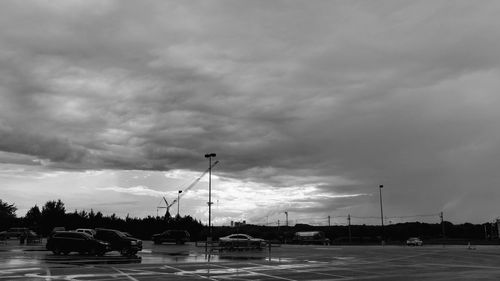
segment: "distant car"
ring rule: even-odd
[[[155,244],[160,244],[164,242],[167,242],[179,244],[184,244],[189,241],[190,241],[190,233],[185,230],[167,230],[159,234],[155,234],[152,236],[152,240],[153,240]]]
[[[320,231],[304,231],[300,232],[296,232],[294,235],[292,242],[296,244],[313,244],[326,245],[330,245],[331,243],[330,239],[325,237],[325,236],[324,232]]]
[[[256,238],[246,234],[232,234],[227,236],[219,238],[219,246],[226,248],[242,247],[261,248],[265,247],[267,243],[264,239]]]
[[[14,228],[9,228],[8,230],[0,232],[0,237],[1,239],[20,238],[21,235],[29,231],[29,229],[24,227],[12,227]]]
[[[71,252],[77,252],[81,254],[99,255],[100,256],[104,255],[107,252],[112,251],[109,243],[95,239],[87,233],[71,231],[57,231],[47,240],[46,249],[51,251],[57,255],[64,254],[68,254]]]
[[[49,232],[49,237],[50,237],[56,233],[56,232],[65,231],[66,231],[66,228],[64,227],[60,227],[60,226],[58,227],[54,227],[50,233]]]
[[[28,230],[20,237],[24,238],[27,242],[28,243],[41,243],[42,241],[42,237],[35,232],[31,230]]]
[[[423,241],[420,238],[416,237],[412,237],[410,238],[406,241],[406,245],[409,246],[421,246],[423,245]]]
[[[134,256],[137,252],[142,250],[142,240],[132,237],[126,235],[120,231],[112,229],[96,228],[96,234],[93,236],[97,239],[110,243],[111,249],[114,251],[119,251],[121,255],[126,256]]]
[[[92,236],[94,236],[96,233],[96,231],[92,229],[79,228],[74,231],[79,232],[81,232],[86,233]]]

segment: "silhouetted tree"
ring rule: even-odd
[[[35,230],[38,230],[39,227],[41,222],[41,212],[38,206],[36,204],[35,206],[29,209],[24,218],[25,225]]]
[[[7,202],[3,202],[0,198],[0,219],[11,219],[16,218],[16,214],[14,213],[18,210],[17,209],[14,205],[15,204],[8,204]]]
[[[66,216],[64,204],[59,198],[57,201],[49,201],[43,206],[41,214],[41,219],[42,225],[41,230],[44,235],[48,234],[56,226],[64,226],[65,222],[65,216]]]
[[[16,218],[16,214],[17,208],[13,205],[15,204],[9,204],[5,202],[0,199],[0,225],[3,227],[9,227],[15,222]]]

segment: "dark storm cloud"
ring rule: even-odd
[[[500,63],[499,5],[489,1],[478,3],[437,1],[432,3],[403,1],[361,2],[286,1],[216,2],[94,1],[5,1],[0,12],[0,127],[2,151],[44,159],[44,165],[76,169],[143,169],[166,170],[173,168],[203,170],[206,165],[205,153],[215,151],[221,160],[219,171],[224,175],[278,187],[316,185],[319,191],[334,194],[376,194],[379,183],[387,185],[388,212],[415,213],[424,209],[458,211],[458,206],[470,198],[478,206],[481,197],[468,195],[470,185],[481,193],[500,196],[492,189],[500,180],[493,168],[499,165],[498,95]],[[331,203],[319,202],[313,208],[328,210],[360,206],[363,200],[369,206],[376,204],[377,196],[360,196]],[[483,210],[476,215],[468,214],[464,218],[476,219],[488,213]]]

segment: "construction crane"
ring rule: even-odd
[[[209,172],[212,167],[213,168],[217,163],[218,165],[219,161],[215,161],[210,168],[207,169],[187,187],[183,190],[179,192],[181,193],[179,194],[177,199],[175,199],[169,204],[165,197],[163,197],[164,203],[165,201],[166,206],[158,206],[157,209],[157,216],[158,214],[158,210],[161,209],[166,209],[165,215],[165,219],[170,217],[170,211],[169,213],[170,208],[182,198],[186,193],[188,191],[194,187],[202,178],[205,174]]]

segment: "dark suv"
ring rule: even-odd
[[[189,241],[190,239],[190,235],[187,231],[183,230],[167,230],[159,234],[155,234],[152,236],[152,240],[153,240],[155,244],[160,244],[163,242],[169,242],[179,244],[184,244],[184,243]]]
[[[98,255],[103,256],[106,252],[111,251],[109,243],[100,241],[85,233],[76,232],[68,231],[60,231],[53,234],[47,241],[46,248],[51,251],[55,254],[58,255],[62,253],[67,255],[71,252],[77,252],[81,254],[87,253],[93,255]]]
[[[112,251],[119,251],[122,256],[128,256],[135,255],[137,252],[142,250],[142,240],[132,237],[126,235],[120,231],[112,229],[96,228],[96,233],[94,237],[99,240],[105,241],[109,243]]]

